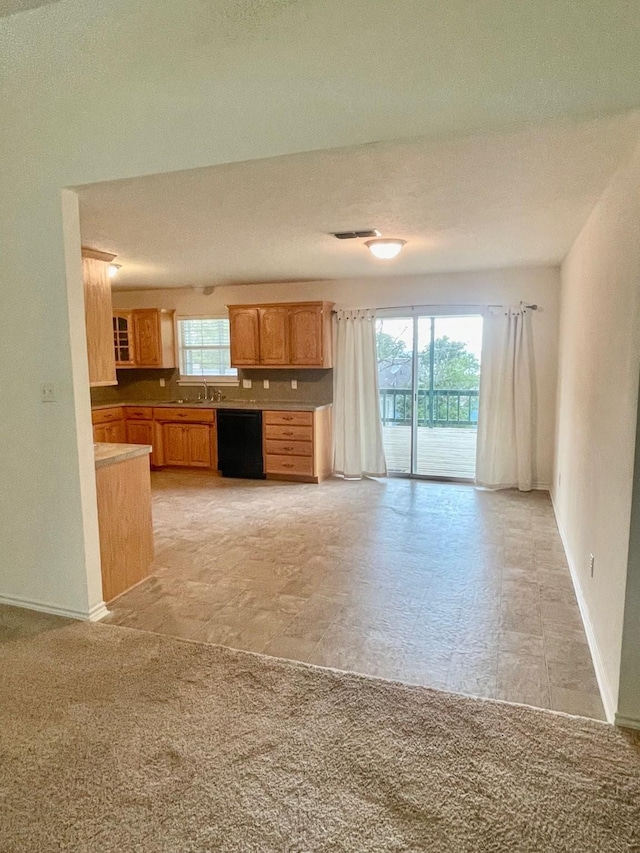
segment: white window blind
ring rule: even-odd
[[[178,318],[179,358],[181,379],[198,378],[233,379],[237,378],[237,369],[230,366],[230,346],[229,319],[221,317]]]

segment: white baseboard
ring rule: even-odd
[[[615,709],[617,705],[610,687],[585,598],[583,594],[578,573],[568,546],[568,542],[557,513],[553,493],[550,492],[555,518],[566,557],[576,597],[585,631],[606,716],[608,722],[618,724],[618,720]],[[620,723],[620,725],[630,725],[630,723]]]
[[[92,607],[89,611],[81,611],[52,605],[42,602],[26,599],[21,597],[5,596],[0,595],[0,604],[8,605],[78,620],[97,622],[109,614],[104,602],[100,602]]]

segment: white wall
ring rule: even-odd
[[[540,310],[532,314],[537,400],[535,431],[534,482],[542,488],[549,488],[552,473],[555,414],[558,321],[560,276],[558,268],[541,267],[419,276],[410,276],[301,283],[266,284],[219,287],[209,297],[194,289],[115,291],[112,299],[117,308],[152,307],[174,308],[181,314],[203,314],[223,311],[227,304],[258,302],[324,299],[335,302],[337,307],[360,307],[379,308],[388,306],[513,304],[522,300],[540,305]]]
[[[562,281],[556,465],[553,494],[557,517],[579,593],[605,703],[610,715],[616,710],[621,677],[620,668],[627,569],[640,362],[640,148],[631,161],[619,171],[591,215],[562,266]],[[640,685],[636,685],[634,709],[627,705],[626,714],[640,719]],[[590,578],[589,555],[595,555],[594,577]]]
[[[0,429],[0,598],[87,613],[97,604],[99,578],[87,555],[95,552],[95,509],[86,468],[91,441],[89,399],[78,314],[82,304],[76,292],[79,237],[70,202],[62,214],[61,189],[80,184],[413,135],[463,132],[552,117],[620,110],[640,106],[637,18],[630,13],[628,0],[585,0],[588,5],[548,0],[517,4],[484,0],[426,4],[420,0],[315,0],[255,3],[251,0],[64,0],[0,20],[0,223],[2,310],[0,314],[0,363],[5,384]],[[39,402],[40,384],[54,381],[59,400],[45,407]]]

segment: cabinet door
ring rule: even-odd
[[[137,309],[132,312],[133,331],[134,335],[135,365],[145,367],[162,366],[162,354],[159,315],[158,309]]]
[[[290,310],[290,365],[323,367],[323,311],[322,306],[317,305],[301,306],[292,306]]]
[[[83,257],[83,270],[85,314],[89,376],[90,387],[113,385],[117,384],[112,332],[111,286],[108,274],[108,262],[90,257]]]
[[[131,366],[134,364],[134,356],[131,312],[115,312],[112,319],[113,325],[113,336],[116,367]]]
[[[186,437],[185,431],[186,427],[181,424],[165,424],[163,428],[163,461],[165,465],[187,466],[188,462],[188,457]]]
[[[212,463],[211,456],[211,442],[210,427],[205,425],[189,425],[184,427],[186,438],[187,447],[188,465],[191,467],[197,467],[210,468]]]
[[[260,364],[259,323],[258,308],[234,308],[229,310],[230,330],[230,342],[231,366],[254,366]]]
[[[153,425],[151,421],[127,421],[126,425],[127,433],[127,442],[132,444],[153,445]]]
[[[264,365],[288,365],[289,353],[289,307],[269,307],[259,309],[259,343],[260,363]]]
[[[107,425],[97,425],[93,427],[93,434],[94,442],[107,442],[108,440],[106,436]]]
[[[112,443],[126,443],[126,429],[124,421],[117,421],[105,425],[105,432],[106,436],[105,441]]]

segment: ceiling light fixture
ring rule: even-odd
[[[406,243],[405,240],[393,238],[380,238],[367,241],[365,244],[372,254],[379,259],[392,259],[398,255]]]
[[[118,273],[121,268],[121,266],[122,265],[110,263],[112,264],[109,264],[109,268],[108,272],[110,278],[114,278]]]

